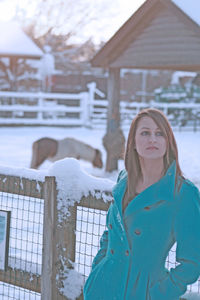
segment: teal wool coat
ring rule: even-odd
[[[182,185],[180,191],[174,194],[176,165],[174,160],[164,176],[157,182],[146,189],[133,199],[126,208],[123,214],[122,209],[122,202],[127,184],[127,174],[125,170],[120,173],[117,184],[113,187],[113,194],[114,200],[109,209],[107,216],[107,230],[104,231],[100,241],[100,249],[93,261],[92,270],[88,278],[84,287],[84,300],[178,300],[180,296],[186,292],[187,285],[195,282],[198,278],[200,274],[200,197],[198,189],[188,180],[183,179]],[[177,266],[169,271],[165,268],[165,262],[169,251],[175,242],[177,242],[176,255]]]

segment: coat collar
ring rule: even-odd
[[[176,165],[175,160],[174,160],[163,177],[157,182],[153,184],[140,193],[139,195],[135,197],[133,201],[127,206],[128,211],[130,207],[131,212],[132,212],[138,209],[153,205],[157,202],[162,201],[172,201],[174,198],[175,179],[176,173]],[[122,177],[116,185],[114,186],[112,191],[114,199],[117,205],[121,215],[122,215],[122,201],[126,190],[128,177],[126,171],[124,171],[124,173]]]

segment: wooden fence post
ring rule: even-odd
[[[88,126],[90,123],[89,105],[89,93],[87,92],[83,92],[81,93],[80,94],[80,106],[82,110],[81,115],[82,126]]]
[[[43,236],[43,240],[42,267],[41,290],[41,300],[52,300],[56,298],[53,298],[54,291],[56,287],[55,272],[55,250],[54,252],[55,244],[54,246],[55,240],[55,236],[56,214],[56,186],[55,177],[45,177],[44,190],[44,213]]]
[[[44,99],[41,92],[39,92],[38,95],[38,104],[39,110],[37,114],[37,119],[41,121],[43,118],[43,114],[42,110],[41,110],[44,105],[43,103]]]
[[[58,218],[59,212],[57,208],[57,195],[55,177],[45,177],[44,192],[44,222],[43,245],[43,259],[42,268],[41,291],[41,300],[66,300],[67,298],[61,294],[60,290],[62,289],[62,281],[64,275],[63,271],[67,268],[69,269],[73,267],[71,263],[75,261],[75,246],[76,240],[75,236],[76,224],[76,205],[69,208],[70,215],[66,218],[60,223]]]
[[[96,82],[92,82],[87,84],[88,92],[88,109],[87,107],[88,111],[88,122],[91,128],[91,123],[93,111],[94,103],[95,96]]]

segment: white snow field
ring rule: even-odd
[[[21,167],[29,168],[31,159],[32,143],[36,140],[42,137],[50,137],[58,139],[66,137],[73,137],[92,145],[92,146],[101,150],[103,154],[104,168],[101,169],[93,168],[90,162],[80,161],[81,165],[86,172],[95,176],[109,178],[115,181],[117,176],[118,172],[107,173],[105,170],[106,153],[102,143],[102,138],[105,133],[105,129],[98,129],[74,128],[50,127],[0,127],[0,135],[1,139],[0,148],[0,166]],[[180,132],[174,131],[178,147],[180,164],[183,172],[187,178],[191,179],[195,184],[200,184],[200,132]],[[52,163],[49,161],[45,161],[40,168],[42,170],[47,169]],[[125,167],[122,160],[120,160],[118,166],[119,170]],[[128,131],[124,131],[125,138],[128,134]]]

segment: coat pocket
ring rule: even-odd
[[[145,207],[144,209],[147,210],[155,209],[161,206],[165,203],[167,202],[164,200],[160,200],[150,205]]]
[[[169,274],[169,272],[165,267],[161,272],[160,270],[160,275],[156,278],[153,280],[151,280],[151,282],[149,286],[149,300],[161,300],[160,296],[161,298],[162,296],[162,300],[180,300],[178,299],[169,299],[169,298],[166,291],[164,295],[160,289],[160,283],[161,283],[168,278]]]
[[[167,290],[163,292],[161,289],[161,285],[163,281],[167,279],[168,275],[168,272],[166,272],[166,274],[164,278],[158,280],[150,285],[149,292],[149,300],[179,300],[179,298],[175,297],[176,298],[169,296],[169,291],[167,291]]]

